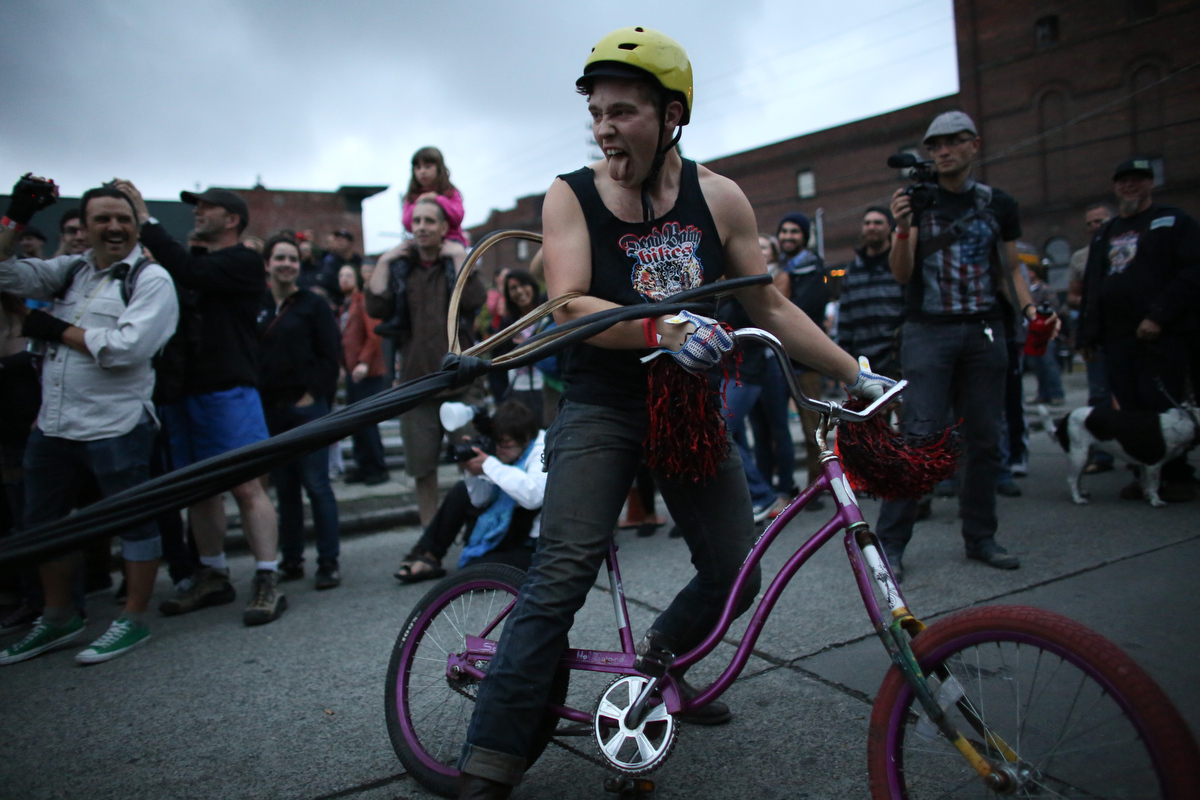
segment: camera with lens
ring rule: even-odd
[[[468,420],[464,420],[454,427],[460,428],[469,422],[476,429],[477,435],[465,441],[451,442],[450,449],[450,456],[455,463],[461,464],[476,457],[475,447],[490,455],[495,455],[495,450],[493,422],[485,407],[481,406],[472,408],[465,405],[472,415]],[[448,404],[444,405],[464,406],[462,404]],[[445,419],[442,426],[447,427]]]
[[[915,215],[936,205],[938,187],[936,170],[932,161],[922,161],[910,153],[897,153],[887,158],[887,166],[894,169],[907,169],[912,183],[902,192],[910,198],[910,206]]]

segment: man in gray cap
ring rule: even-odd
[[[1111,390],[1121,410],[1162,412],[1185,398],[1190,342],[1197,336],[1197,308],[1200,304],[1200,223],[1180,209],[1153,203],[1154,173],[1149,159],[1131,158],[1118,165],[1112,178],[1119,213],[1096,232],[1089,249],[1081,302],[1081,321],[1078,342],[1082,347],[1102,349]],[[1184,502],[1196,499],[1196,487],[1185,455],[1164,464],[1160,497],[1169,502]],[[1136,480],[1121,491],[1122,499],[1142,499],[1140,483]]]
[[[1008,328],[1037,315],[1020,268],[1015,244],[1021,233],[1017,203],[1009,194],[975,181],[970,174],[982,142],[969,115],[954,110],[935,117],[923,140],[937,172],[937,186],[911,195],[904,188],[895,191],[890,206],[897,225],[888,263],[897,282],[907,285],[900,361],[910,385],[905,395],[901,422],[906,435],[935,434],[951,419],[960,419],[966,449],[959,495],[967,557],[999,569],[1018,569],[1019,561],[996,542],[995,488],[1000,470],[999,425],[1004,405]],[[897,576],[902,576],[901,556],[911,536],[919,504],[915,500],[883,502],[877,531]]]
[[[150,214],[141,195],[131,182],[119,181],[115,184],[132,200],[139,217],[141,240],[173,277],[180,292],[181,311],[178,331],[159,362],[159,400],[169,439],[171,466],[176,469],[269,437],[257,388],[257,319],[265,286],[263,257],[238,242],[250,219],[245,200],[230,190],[211,188],[202,193],[181,192],[181,200],[196,207],[192,249],[177,241]],[[176,594],[162,603],[160,610],[165,616],[185,613],[207,606],[232,602],[236,597],[225,558],[226,517],[221,495],[189,506],[189,520],[201,565],[192,577],[178,582]],[[275,620],[286,607],[286,598],[277,589],[277,524],[274,507],[256,478],[233,489],[247,539],[257,561],[251,598],[242,618],[248,626]]]

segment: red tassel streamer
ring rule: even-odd
[[[838,428],[836,449],[853,488],[884,500],[917,499],[931,491],[936,484],[955,475],[961,439],[956,425],[936,434],[907,438],[891,427],[887,419],[889,415],[881,413],[863,423],[842,423]],[[854,398],[844,405],[851,410],[860,410],[869,404],[865,401]]]
[[[651,362],[648,377],[647,405],[650,422],[644,445],[646,463],[650,468],[667,475],[699,482],[714,476],[728,449],[723,415],[714,402],[708,379],[704,376],[692,374],[667,357],[660,357]],[[736,350],[722,362],[728,379],[728,365],[732,362],[735,373],[741,358],[740,350]]]

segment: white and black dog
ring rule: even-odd
[[[1160,413],[1085,406],[1076,409],[1058,422],[1054,429],[1054,436],[1069,456],[1068,484],[1075,504],[1087,504],[1088,493],[1078,485],[1088,459],[1089,448],[1094,448],[1142,466],[1140,482],[1143,494],[1155,508],[1167,505],[1159,496],[1160,475],[1164,463],[1182,454],[1196,444],[1200,435],[1193,407],[1177,408]],[[1047,433],[1051,430],[1049,414],[1044,405],[1038,409],[1046,424]]]

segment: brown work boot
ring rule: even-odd
[[[236,599],[236,592],[229,579],[229,569],[218,569],[210,567],[201,567],[190,579],[188,584],[177,590],[174,596],[164,601],[159,608],[161,614],[169,616],[187,613],[204,607],[229,603]]]
[[[507,784],[474,775],[464,773],[460,775],[458,790],[458,800],[506,800],[511,794],[513,787]]]
[[[252,597],[244,612],[243,619],[245,625],[250,626],[265,624],[277,619],[287,607],[286,596],[277,589],[277,573],[269,570],[257,570],[252,583]]]

